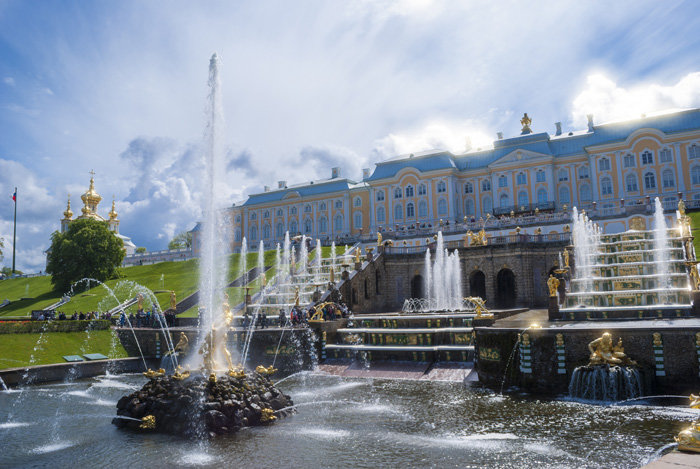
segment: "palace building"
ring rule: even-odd
[[[669,210],[677,205],[679,198],[700,204],[700,109],[666,112],[625,121],[595,124],[591,114],[586,129],[565,132],[557,122],[553,133],[532,131],[530,118],[525,114],[520,135],[504,139],[500,132],[492,148],[471,150],[460,154],[439,150],[411,153],[376,163],[374,170],[364,169],[361,181],[342,177],[340,168],[332,168],[331,178],[292,185],[280,180],[275,190],[265,186],[264,192],[250,195],[245,202],[230,208],[233,231],[233,250],[238,249],[244,236],[252,244],[262,240],[268,248],[283,240],[285,232],[303,234],[329,242],[351,242],[375,238],[377,231],[410,233],[421,230],[407,245],[418,245],[425,240],[424,230],[438,227],[537,214],[543,216],[565,213],[575,206],[607,221],[600,224],[608,233],[630,229],[629,207],[649,204],[657,196]],[[193,231],[195,254],[199,246],[197,226]]]

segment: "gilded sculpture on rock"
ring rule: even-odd
[[[233,315],[228,302],[228,295],[224,294],[224,300],[222,304],[223,316],[211,326],[211,330],[205,337],[199,351],[202,356],[203,362],[203,369],[212,372],[229,369],[233,369],[233,365],[231,355],[226,347],[226,342],[228,329],[233,319]],[[221,363],[222,357],[226,363]]]
[[[554,275],[550,274],[548,281],[547,279],[547,283],[549,290],[549,296],[552,297],[556,297],[560,283],[559,279],[557,279]]]
[[[588,347],[591,354],[589,360],[589,366],[604,365],[618,365],[637,366],[637,363],[625,355],[621,337],[617,345],[613,345],[612,335],[606,331],[602,336],[589,343]]]

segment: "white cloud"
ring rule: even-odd
[[[7,76],[9,77],[4,77],[3,81],[6,85],[15,87],[15,81],[13,77]]]
[[[674,85],[661,85],[657,83],[645,83],[627,87],[621,86],[611,79],[603,74],[592,74],[588,76],[584,90],[573,100],[572,118],[574,125],[585,126],[587,121],[586,114],[593,114],[595,123],[618,120],[637,118],[642,114],[647,114],[671,109],[700,107],[700,72],[695,72],[686,75]]]
[[[379,157],[389,157],[414,152],[437,149],[450,151],[456,154],[462,153],[469,149],[484,148],[492,145],[493,139],[480,123],[470,120],[447,120],[443,119],[430,121],[420,126],[389,134],[376,142],[374,153]]]

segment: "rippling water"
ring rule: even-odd
[[[21,392],[0,393],[0,466],[105,467],[227,466],[232,467],[409,467],[524,468],[639,467],[660,447],[672,441],[673,436],[699,414],[691,409],[635,406],[602,407],[567,401],[542,401],[526,397],[498,396],[486,391],[471,390],[454,383],[346,379],[300,373],[279,384],[299,405],[298,414],[269,427],[248,429],[210,442],[195,442],[162,435],[140,434],[118,430],[111,423],[117,399],[146,382],[138,375],[104,377],[59,385],[35,387]]]

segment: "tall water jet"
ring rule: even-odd
[[[669,268],[669,248],[668,231],[663,211],[663,207],[660,199],[656,196],[655,201],[654,228],[654,259],[656,268],[657,282],[657,288],[664,289],[670,287]]]
[[[336,246],[334,240],[331,245],[331,263],[334,268],[335,268],[336,264],[337,253],[336,252]]]
[[[426,251],[423,270],[424,278],[424,296],[427,305],[424,309],[428,311],[437,311],[458,310],[462,308],[461,269],[457,249],[451,253],[445,248],[442,233],[438,231],[434,262],[432,261],[429,247]]]
[[[317,239],[316,246],[315,264],[316,270],[316,282],[319,282],[320,280],[322,264],[322,250],[321,243],[320,239]]]
[[[424,297],[428,300],[428,304],[430,304],[432,297],[432,270],[430,250],[428,247],[426,250],[424,262]]]
[[[257,263],[258,277],[260,280],[260,289],[262,292],[264,282],[262,277],[265,275],[264,268],[264,244],[263,240],[260,240],[257,258]]]
[[[241,250],[240,254],[239,261],[238,271],[240,275],[243,275],[244,281],[242,286],[246,286],[248,282],[247,267],[247,238],[243,237],[241,246]]]
[[[307,274],[308,258],[307,237],[303,234],[301,240],[301,245],[299,251],[299,259],[300,269],[299,273],[303,275]]]
[[[573,208],[573,225],[572,234],[576,264],[574,278],[582,280],[584,291],[591,291],[592,283],[593,266],[597,263],[597,256],[599,252],[600,240],[600,232],[598,227],[583,213],[579,213],[576,207]]]
[[[457,310],[461,308],[463,294],[462,290],[461,273],[460,263],[458,251],[455,249],[451,255],[452,259],[452,267],[451,271],[452,275],[452,293],[451,297],[452,301],[452,309]]]
[[[223,291],[227,274],[227,259],[225,254],[228,245],[228,226],[224,212],[225,202],[220,196],[226,192],[221,177],[224,173],[224,154],[222,146],[223,114],[220,77],[219,76],[219,59],[216,53],[210,58],[209,73],[209,91],[207,111],[208,120],[206,128],[205,181],[203,185],[203,209],[204,221],[202,229],[202,243],[200,263],[199,298],[202,309],[200,321],[201,327],[199,342],[203,343],[218,316],[222,314]]]
[[[283,272],[285,277],[289,275],[291,271],[290,267],[291,261],[291,243],[288,230],[287,232],[286,230],[283,245],[283,258],[282,256]]]

